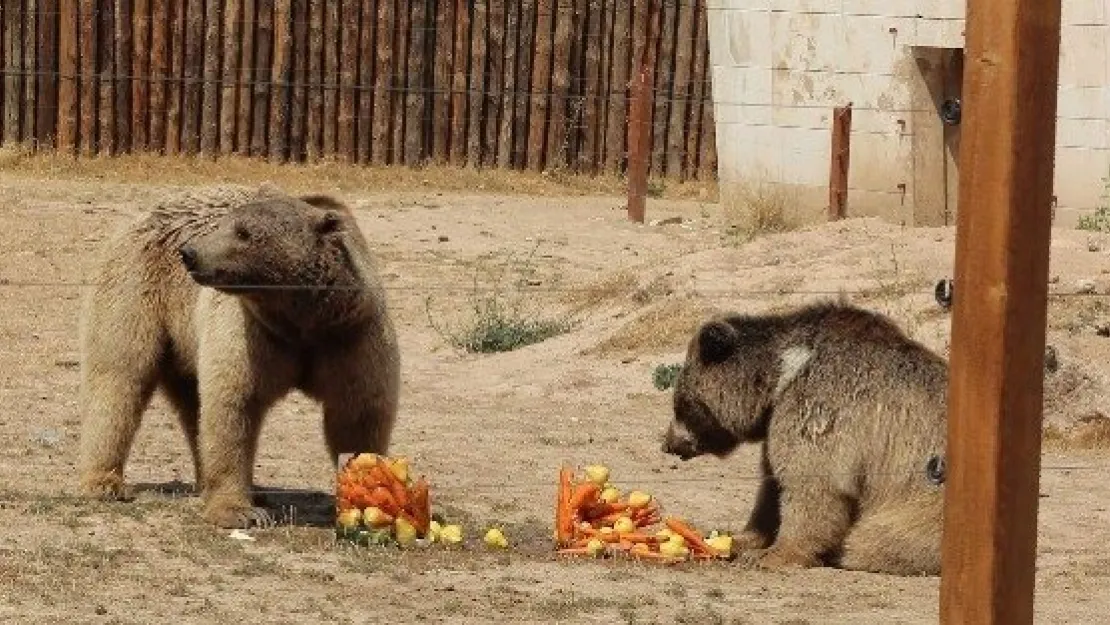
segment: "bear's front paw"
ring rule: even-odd
[[[793,570],[819,567],[821,563],[819,559],[812,555],[803,553],[795,549],[784,547],[773,547],[764,551],[756,563],[757,567],[766,570]]]
[[[119,473],[111,472],[97,472],[84,475],[80,483],[81,492],[85,497],[105,501],[123,501],[130,500],[132,496]]]
[[[752,530],[745,530],[736,535],[733,539],[733,549],[736,551],[761,550],[769,546],[770,542],[767,537]]]
[[[274,525],[275,521],[271,513],[265,508],[247,505],[212,504],[205,507],[203,517],[205,521],[223,529],[247,529],[253,527],[270,527]]]

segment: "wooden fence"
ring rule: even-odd
[[[88,155],[149,151],[169,154],[262,156],[278,161],[312,161],[329,158],[361,163],[415,165],[427,162],[536,170],[561,168],[580,173],[623,172],[626,162],[629,83],[649,43],[655,47],[655,101],[651,124],[651,173],[671,178],[716,177],[716,155],[708,57],[706,0],[2,0],[0,7],[0,140]],[[656,3],[662,17],[658,36],[646,43],[649,2]]]

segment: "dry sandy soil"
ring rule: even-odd
[[[342,176],[263,174],[299,190],[340,191],[353,205],[382,262],[401,336],[404,362],[403,410],[393,448],[432,480],[434,508],[464,525],[468,539],[463,552],[359,550],[336,544],[330,524],[332,478],[315,407],[298,395],[279,405],[265,428],[255,475],[282,511],[283,524],[240,542],[199,523],[184,440],[159,397],[146,417],[128,467],[129,482],[145,487],[134,503],[94,504],[75,498],[79,304],[97,244],[166,189],[135,178],[167,179],[156,163],[129,177],[111,175],[112,165],[80,169],[9,162],[0,175],[0,521],[0,619],[6,622],[146,623],[169,618],[181,623],[426,621],[441,622],[933,623],[937,618],[939,579],[886,577],[827,569],[785,574],[759,573],[726,563],[672,568],[621,562],[568,562],[551,556],[552,501],[559,464],[608,463],[619,486],[649,490],[671,511],[705,528],[738,529],[745,519],[756,484],[755,450],[744,449],[729,460],[701,459],[681,464],[659,452],[659,438],[670,416],[669,395],[652,386],[655,366],[680,361],[690,331],[713,310],[765,311],[849,292],[855,301],[890,314],[919,340],[945,352],[950,319],[932,302],[932,284],[952,271],[953,229],[909,230],[871,220],[854,220],[743,240],[728,233],[726,215],[710,200],[651,199],[648,218],[682,216],[683,224],[638,226],[624,220],[622,198],[531,178],[478,190],[473,177],[450,174],[437,181],[391,174],[342,184]],[[1110,484],[1105,477],[1110,464],[1097,411],[1105,405],[1110,342],[1096,331],[1106,321],[1110,240],[1085,232],[1058,229],[1054,236],[1049,340],[1058,351],[1060,370],[1046,375],[1046,415],[1051,427],[1042,464],[1037,623],[1098,623],[1110,612]],[[535,345],[502,354],[470,354],[451,346],[443,334],[471,323],[473,306],[492,299],[535,319],[567,314],[575,321],[569,332]],[[479,540],[486,526],[502,524],[513,545],[508,553],[490,553]]]

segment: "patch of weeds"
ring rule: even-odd
[[[683,367],[683,363],[673,363],[671,364],[661,364],[656,367],[653,372],[653,383],[656,389],[661,391],[665,391],[673,387]]]
[[[1077,229],[1082,230],[1100,232],[1110,232],[1110,177],[1103,178],[1104,192],[1101,197],[1103,202],[1092,215],[1081,216],[1078,220]]]
[[[647,186],[646,193],[648,197],[657,198],[662,197],[666,188],[665,182],[661,179],[649,179]]]
[[[474,288],[469,300],[470,319],[457,328],[441,329],[435,322],[431,314],[430,297],[426,300],[426,310],[430,326],[452,345],[468,352],[485,354],[511,351],[564,334],[574,328],[574,321],[569,318],[549,318],[525,309],[524,303],[530,299],[525,288],[539,283],[532,277],[535,271],[530,262],[535,253],[535,248],[527,260],[515,267],[519,276],[505,289],[502,275],[494,277],[492,289],[481,289],[477,274],[474,281]]]
[[[737,186],[734,191],[735,199],[726,210],[727,234],[738,243],[746,243],[761,235],[781,233],[793,230],[796,226],[787,218],[787,209],[794,199],[788,187],[764,181],[753,181]]]

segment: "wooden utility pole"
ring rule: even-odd
[[[658,25],[660,13],[658,2],[651,0],[645,0],[649,2],[646,43],[643,47],[637,74],[634,76],[630,91],[631,95],[628,120],[628,152],[626,169],[628,182],[627,212],[630,220],[641,223],[645,221],[647,185],[651,158],[650,154],[652,135],[652,116],[654,93],[655,40],[659,31]]]
[[[831,140],[828,218],[830,222],[846,217],[846,211],[850,157],[850,140],[852,117],[852,105],[850,102],[847,106],[834,108]]]
[[[1044,356],[1060,30],[1061,0],[969,0],[966,24],[966,53],[955,280],[960,287],[955,297],[950,370],[946,500],[940,605],[940,622],[949,625],[1023,625],[1033,623]]]

